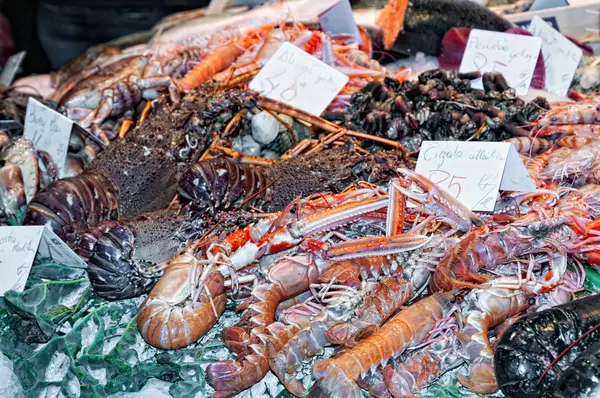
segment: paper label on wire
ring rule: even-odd
[[[504,33],[473,29],[470,33],[469,38],[459,71],[465,73],[477,71],[483,72],[501,72],[508,85],[516,90],[517,95],[526,95],[529,88],[540,51],[542,41],[540,38]],[[483,89],[481,78],[472,82],[472,88]]]
[[[543,19],[535,15],[527,29],[531,34],[542,39],[542,54],[544,58],[545,76],[545,90],[561,96],[565,96],[569,89],[575,73],[583,54],[582,50],[543,20]]]
[[[64,169],[73,122],[71,120],[32,98],[29,98],[26,113],[23,136],[31,141],[35,149],[47,152],[50,157],[57,167],[59,177],[64,177]]]
[[[359,29],[353,15],[351,5],[349,0],[340,0],[336,5],[319,16],[319,22],[323,30],[329,34],[349,34],[353,36],[355,42],[362,44],[362,41]]]
[[[474,142],[430,141],[424,141],[421,147],[416,167],[416,172],[423,175],[472,210],[478,211],[491,212],[494,208],[499,189],[527,192],[535,192],[535,186],[529,177],[527,171],[513,145],[506,143]]]
[[[257,91],[262,95],[271,99],[283,102],[317,116],[321,114],[336,96],[349,80],[348,76],[336,70],[304,51],[290,43],[285,42],[276,52],[249,84],[250,89]]]
[[[30,272],[36,258],[47,259],[65,266],[81,268],[88,265],[49,229],[43,226],[9,226],[0,228],[0,268],[4,274],[0,281],[0,298],[10,289],[21,293],[24,289]]]

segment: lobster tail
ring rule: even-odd
[[[267,359],[264,355],[248,355],[239,360],[224,360],[210,364],[206,370],[208,380],[211,385],[216,391],[214,397],[230,397],[241,391],[250,387],[262,379],[269,369],[269,365]]]
[[[213,363],[209,365],[206,371],[209,383],[216,389],[215,397],[228,397],[248,388],[260,381],[266,374],[269,370],[268,353],[268,349],[261,343],[265,342],[275,350],[279,351],[298,331],[298,327],[285,325],[281,323],[273,323],[264,328],[256,328],[251,336],[251,342],[248,355],[240,355],[237,360],[225,360]]]
[[[214,158],[196,163],[184,172],[179,182],[179,191],[182,196],[190,201],[199,208],[206,209],[211,213],[221,210],[231,209],[243,205],[261,206],[270,201],[271,193],[267,186],[267,181],[262,172],[247,165],[237,163],[231,160],[223,158]]]
[[[136,297],[149,292],[156,283],[161,274],[152,270],[155,265],[173,258],[181,248],[182,242],[173,236],[173,231],[179,227],[182,221],[180,217],[175,216],[169,211],[161,211],[126,223],[120,222],[114,222],[106,228],[107,222],[102,223],[89,233],[85,234],[78,248],[80,255],[85,251],[88,258],[88,274],[94,290],[100,296],[109,300],[122,299]],[[101,233],[95,232],[101,228]]]
[[[157,278],[149,278],[139,272],[130,260],[135,246],[135,234],[129,227],[122,225],[117,225],[101,236],[96,243],[94,253],[88,263],[88,273],[95,292],[99,296],[110,300],[130,298],[147,293],[156,282]]]
[[[116,219],[118,215],[118,207],[117,202],[118,192],[116,188],[104,174],[93,170],[89,170],[78,176],[59,180],[52,183],[38,193],[28,205],[23,225],[47,225],[62,239],[72,246],[78,241],[80,235],[102,220]]]
[[[337,365],[334,359],[321,359],[314,364],[313,369],[313,374],[317,381],[312,387],[310,396],[335,396],[353,398],[359,398],[363,396],[359,387],[345,372],[342,368]],[[314,394],[320,390],[326,394]]]
[[[457,378],[460,383],[471,391],[481,394],[493,394],[498,391],[498,385],[496,378],[493,364],[490,362],[482,362],[476,364],[472,367],[467,375],[458,374]]]
[[[298,380],[298,373],[300,373],[302,368],[302,362],[318,354],[322,354],[325,346],[328,342],[326,336],[326,331],[329,326],[330,322],[326,311],[322,311],[306,326],[301,329],[279,350],[271,342],[267,342],[267,348],[269,352],[269,361],[271,369],[289,391],[296,396],[302,397],[306,395],[302,382]]]

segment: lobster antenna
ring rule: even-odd
[[[578,338],[572,343],[555,358],[547,367],[544,371],[541,376],[537,381],[536,386],[539,385],[549,370],[570,350],[584,338],[591,333],[596,330],[600,328],[600,322],[597,325],[587,331]]]

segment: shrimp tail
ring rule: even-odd
[[[498,389],[498,383],[497,383],[493,364],[488,362],[482,362],[476,364],[472,367],[467,375],[458,374],[457,377],[458,381],[465,387],[471,391],[481,394],[494,394]]]
[[[323,359],[316,362],[313,368],[313,375],[318,380],[311,389],[310,397],[314,396],[312,392],[314,390],[321,390],[327,394],[323,396],[335,397],[359,398],[362,397],[361,391],[358,385],[347,375],[343,369],[336,364],[335,360],[331,359]]]

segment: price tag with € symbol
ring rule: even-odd
[[[290,43],[284,43],[275,53],[248,86],[253,90],[258,91],[262,95],[271,99],[283,102],[317,116],[321,114],[349,80],[347,76]]]
[[[526,95],[530,85],[541,47],[541,38],[473,29],[470,33],[469,38],[459,71],[463,73],[478,71],[482,73],[489,72],[501,72],[509,86],[515,89],[518,95]],[[483,89],[481,78],[472,82],[472,88]]]
[[[535,186],[529,177],[527,171],[514,147],[508,143],[432,141],[426,141],[422,144],[416,168],[416,172],[424,176],[461,202],[471,210],[489,212],[493,212],[499,189],[527,192],[535,192]]]

